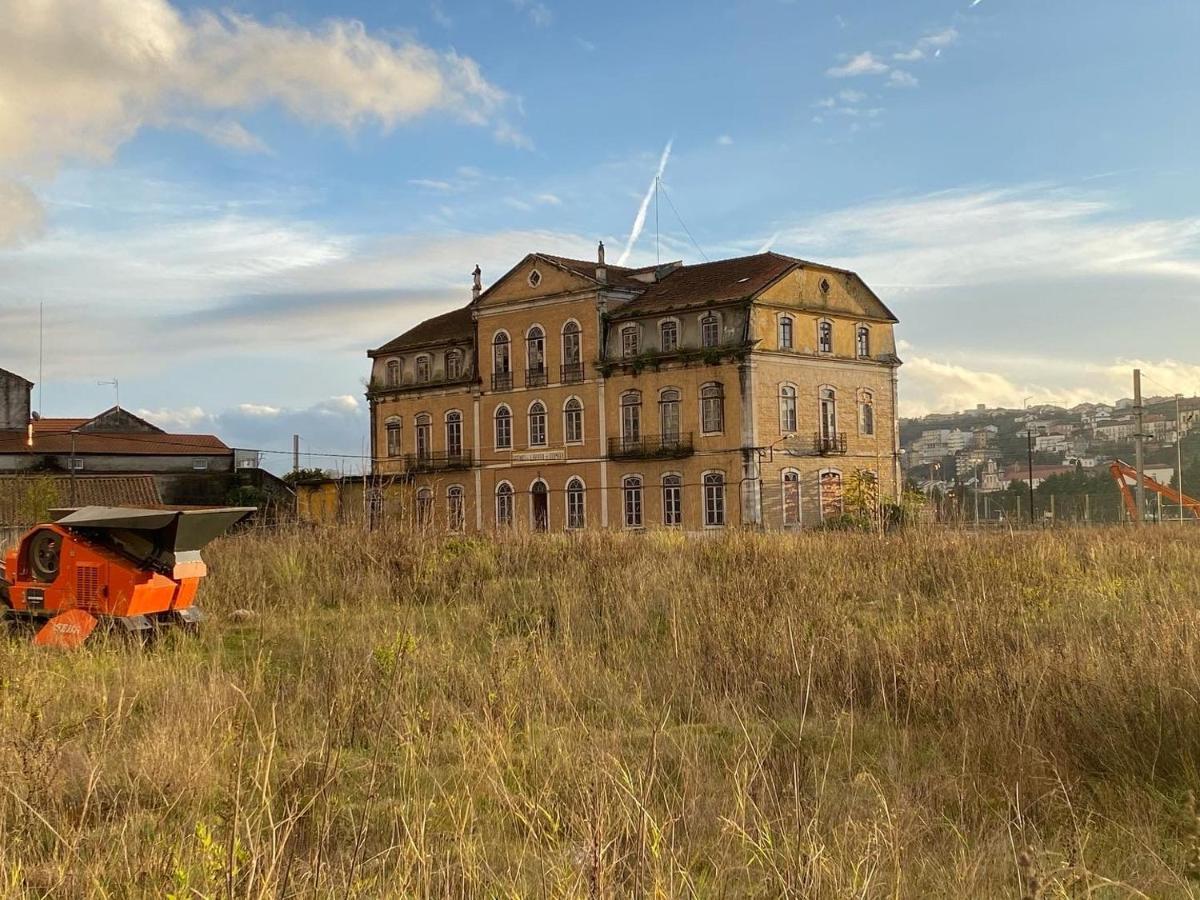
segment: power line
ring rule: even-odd
[[[664,186],[662,192],[680,224],[684,229],[688,237],[706,262],[710,262],[709,258],[696,241],[674,205]]]

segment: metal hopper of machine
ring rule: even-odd
[[[131,632],[147,632],[164,625],[196,626],[202,616],[194,603],[200,580],[208,572],[199,550],[256,510],[251,507],[203,509],[139,509],[104,507],[51,510],[53,521],[30,529],[6,556],[0,582],[0,603],[6,616],[46,622],[35,638],[36,644],[71,647],[80,645],[101,621],[116,624]]]

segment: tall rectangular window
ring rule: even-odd
[[[453,457],[462,456],[462,414],[457,411],[452,411],[446,414],[446,447],[448,456]]]
[[[564,443],[583,443],[583,408],[580,400],[573,398],[567,401],[564,410]]]
[[[779,345],[780,349],[792,349],[793,345],[793,319],[789,316],[781,316],[779,320]]]
[[[502,406],[495,412],[495,445],[497,449],[510,449],[512,445],[512,415],[507,406]]]
[[[680,391],[673,389],[662,390],[660,397],[660,432],[664,442],[677,442],[680,437]]]
[[[393,419],[386,422],[386,437],[387,455],[392,458],[401,454],[401,424],[399,419]]]
[[[664,320],[660,326],[660,348],[662,352],[671,352],[676,350],[678,346],[678,323],[674,320]]]
[[[640,351],[640,334],[637,326],[630,325],[623,328],[621,332],[622,352],[622,357],[627,358],[637,356]]]
[[[682,477],[677,475],[668,475],[663,477],[662,483],[663,497],[663,520],[665,525],[682,525]]]
[[[578,478],[574,478],[567,484],[567,529],[583,529],[586,523],[585,504],[585,490],[583,484]]]
[[[723,526],[725,522],[725,489],[724,476],[720,473],[710,473],[705,475],[703,480],[704,500],[704,520],[706,526]]]
[[[701,389],[701,426],[704,433],[719,433],[723,431],[723,390],[721,384],[710,384]]]
[[[714,348],[719,345],[720,325],[718,317],[714,314],[709,313],[701,319],[701,330],[702,346],[705,348]]]
[[[642,481],[640,477],[634,476],[627,476],[622,483],[623,491],[624,521],[625,527],[630,528],[642,527],[643,522],[643,506]]]
[[[640,440],[640,426],[641,394],[636,391],[629,391],[622,395],[620,402],[621,408],[621,436],[624,443],[632,443]]]

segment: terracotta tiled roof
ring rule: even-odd
[[[149,507],[162,506],[162,501],[154,477],[150,475],[78,475],[73,479],[68,475],[41,475],[13,476],[0,476],[0,523],[15,524],[33,524],[16,521],[20,518],[19,511],[31,483],[50,483],[57,497],[50,505],[70,504],[72,496],[72,481],[74,481],[74,505]]]
[[[0,430],[0,454],[28,453],[37,454],[68,454],[72,452],[72,441],[76,455],[88,454],[178,456],[203,455],[223,455],[233,452],[217,436],[201,434],[173,434],[146,432],[117,433],[107,432],[79,433],[72,435],[70,427],[65,427],[64,423],[77,420],[53,420],[42,419],[34,423],[33,446],[28,445],[26,432],[22,430]]]
[[[441,343],[472,340],[473,335],[473,323],[470,305],[427,319],[375,350],[368,352],[372,356]]]
[[[643,294],[613,313],[613,318],[619,318],[647,313],[717,304],[745,299],[753,296],[798,264],[798,260],[771,253],[750,256],[679,267],[654,284],[647,285]]]

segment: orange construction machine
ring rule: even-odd
[[[146,634],[163,625],[196,626],[203,616],[194,603],[200,579],[208,572],[199,550],[255,510],[249,507],[185,510],[87,507],[51,511],[53,522],[33,527],[6,556],[0,578],[0,610],[5,616],[45,623],[33,640],[40,645],[75,647],[82,643],[102,620],[130,632]]]
[[[1110,471],[1120,490],[1125,508],[1130,520],[1138,521],[1137,504],[1130,486],[1136,487],[1138,476],[1137,469],[1120,460],[1114,460],[1110,466]],[[1145,489],[1161,495],[1169,501],[1186,509],[1196,518],[1200,520],[1200,501],[1186,495],[1143,474],[1142,483]]]

